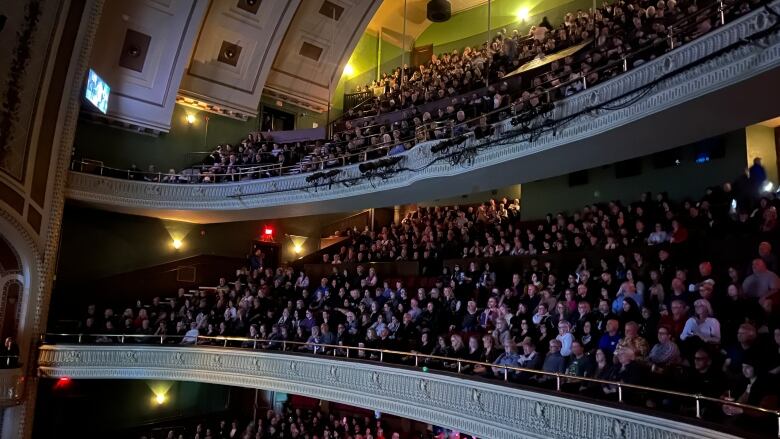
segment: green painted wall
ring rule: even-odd
[[[156,137],[140,134],[82,120],[78,122],[74,145],[76,157],[100,160],[107,166],[125,169],[134,164],[145,170],[149,164],[155,164],[160,171],[167,171],[170,167],[179,170],[194,163],[190,152],[212,150],[218,143],[236,143],[245,137],[249,132],[257,129],[257,120],[253,118],[245,122],[191,109],[177,104],[174,109],[170,132]],[[186,114],[193,114],[197,120],[191,125],[187,125]],[[208,130],[204,118],[209,115]]]
[[[209,224],[203,225],[95,210],[67,204],[63,219],[58,271],[58,280],[65,282],[76,280],[95,279],[157,265],[200,254],[208,254],[243,258],[248,254],[251,242],[259,237],[263,227],[267,225],[274,228],[277,240],[282,246],[282,261],[291,260],[295,257],[292,242],[284,234],[310,237],[304,242],[302,255],[317,251],[323,227],[352,214],[346,213],[289,218],[277,220],[264,220]],[[178,251],[172,247],[172,239],[180,239],[184,245]]]
[[[151,164],[155,165],[159,171],[166,171],[171,168],[180,170],[197,162],[197,156],[187,153],[213,150],[216,145],[222,143],[237,143],[246,137],[249,132],[258,130],[258,120],[254,118],[242,121],[188,108],[177,104],[174,109],[170,132],[157,137],[141,134],[83,120],[78,122],[74,144],[76,157],[103,161],[106,166],[126,169],[133,164],[144,170]],[[311,128],[314,121],[324,126],[325,115],[316,113],[285,103],[281,107],[276,105],[275,100],[263,97],[262,104],[296,115],[296,128]],[[189,113],[197,118],[192,125],[187,124],[186,117]],[[208,129],[206,129],[205,116],[209,116]]]
[[[723,135],[725,143],[725,156],[702,164],[694,163],[695,148],[691,146],[683,148],[680,165],[655,170],[652,156],[642,157],[642,174],[616,180],[614,165],[589,169],[589,183],[585,185],[570,187],[568,183],[568,175],[522,184],[522,214],[524,219],[538,219],[549,213],[574,209],[593,203],[614,200],[629,202],[637,200],[642,192],[651,191],[655,193],[665,191],[674,200],[679,200],[689,197],[696,199],[700,198],[707,187],[721,184],[727,181],[733,181],[746,165],[746,150],[744,129]]]
[[[349,64],[353,69],[352,76],[342,75],[336,87],[332,101],[333,108],[340,113],[343,108],[343,94],[351,92],[359,85],[366,85],[376,78],[377,72],[377,61],[380,42],[378,35],[371,32],[366,32],[362,36],[349,60]],[[402,54],[402,48],[383,39],[381,43],[380,72],[389,72],[401,64]]]

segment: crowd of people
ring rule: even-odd
[[[537,114],[544,105],[610,78],[703,34],[720,24],[714,1],[672,0],[654,3],[642,0],[625,0],[591,11],[579,11],[566,14],[563,23],[554,26],[545,18],[524,36],[518,31],[497,33],[489,44],[432,56],[431,61],[414,69],[405,64],[369,87],[383,90],[369,111],[376,116],[359,118],[360,111],[347,109],[342,123],[330,139],[304,142],[284,143],[274,142],[272,133],[252,133],[237,145],[221,144],[198,165],[179,173],[172,169],[167,172],[159,172],[152,165],[146,173],[134,166],[127,172],[116,172],[117,177],[169,183],[189,183],[238,181],[317,171],[401,153],[421,142],[475,132],[478,139],[492,135],[494,122],[513,116]],[[733,17],[749,11],[761,3],[757,0],[747,0],[735,3],[725,2],[724,16]],[[543,65],[518,81],[506,81],[506,75],[533,59]],[[377,116],[400,111],[394,122],[384,122]],[[437,101],[442,105],[428,111],[418,111],[421,105]],[[583,46],[564,57],[553,57],[557,52]],[[672,34],[668,29],[673,23],[676,29]],[[546,57],[556,58],[550,62],[545,61]]]
[[[373,419],[366,416],[347,415],[342,416],[317,410],[294,408],[287,404],[282,411],[268,410],[255,421],[240,421],[236,419],[222,419],[212,423],[199,422],[191,426],[163,429],[162,435],[143,435],[140,439],[316,439],[401,439],[412,438],[427,439],[435,436],[426,434],[411,434],[405,435],[387,430],[384,422],[380,419]]]
[[[777,201],[771,193],[758,198],[765,174],[759,160],[733,183],[710,189],[700,200],[677,203],[647,194],[628,206],[617,202],[587,207],[570,215],[557,214],[528,229],[518,222],[519,202],[489,202],[477,207],[422,209],[379,231],[358,234],[335,255],[322,258],[333,266],[332,274],[317,280],[290,266],[268,267],[257,253],[232,278],[220,278],[216,287],[191,297],[182,287],[175,298],[128,307],[120,314],[90,304],[81,320],[85,341],[119,342],[112,334],[138,334],[137,341],[222,345],[222,341],[201,336],[248,336],[235,347],[343,354],[345,346],[358,347],[357,357],[379,360],[377,349],[401,351],[409,355],[384,355],[382,361],[415,364],[414,353],[439,357],[416,359],[427,367],[455,371],[458,359],[479,361],[485,364],[458,368],[459,372],[531,385],[552,386],[556,379],[526,371],[505,370],[503,365],[566,375],[563,390],[601,398],[616,399],[616,387],[576,380],[583,377],[669,389],[776,409],[780,370],[780,279],[777,274]],[[391,277],[381,280],[372,267],[365,269],[364,261],[462,257],[487,257],[470,262],[468,268],[456,264],[423,274],[434,277],[435,286],[415,288]],[[699,244],[730,235],[755,244],[751,255],[709,254]],[[622,398],[648,406],[683,412],[691,410],[691,401],[627,391]],[[702,403],[704,418],[725,419],[755,428],[754,414],[732,406]],[[523,256],[510,271],[499,272],[491,267],[497,255]],[[585,255],[569,267],[544,254],[574,252]],[[354,271],[341,268],[341,262],[357,261]]]

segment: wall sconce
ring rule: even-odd
[[[165,403],[166,399],[165,395],[163,394],[157,394],[154,399],[157,405],[161,405]]]
[[[187,114],[186,117],[186,121],[188,125],[193,125],[196,120],[195,116],[192,114]]]
[[[343,76],[346,76],[348,79],[352,77],[354,73],[354,69],[352,65],[348,63],[347,63],[344,68],[343,71]]]
[[[530,12],[528,8],[521,8],[516,14],[518,21],[524,22],[529,19],[530,13]]]
[[[178,239],[174,239],[172,242],[174,249],[178,249],[177,250],[181,248],[183,244],[181,240]]]
[[[303,245],[309,237],[294,235],[289,235],[288,233],[287,237],[291,240],[292,244],[292,248],[293,252],[297,255],[301,254],[303,250]]]

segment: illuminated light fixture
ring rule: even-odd
[[[522,22],[527,21],[530,16],[530,12],[528,8],[522,8],[517,11],[516,15],[518,20]]]
[[[765,192],[771,192],[774,187],[774,184],[770,181],[765,181],[767,182],[763,185],[762,190]]]
[[[186,117],[186,121],[188,124],[189,125],[193,125],[196,120],[195,116],[192,114],[187,114]]]
[[[269,227],[265,227],[263,232],[265,236],[272,236],[273,234],[273,229]]]
[[[172,243],[173,247],[178,250],[179,249],[182,247],[182,241],[178,239],[174,239]]]
[[[154,399],[157,404],[157,405],[161,405],[165,403],[166,399],[165,395],[161,393],[157,394],[156,394]]]
[[[286,236],[291,240],[292,244],[292,248],[293,252],[297,255],[301,254],[303,250],[303,245],[309,237],[304,236],[292,235],[287,234]]]
[[[54,385],[55,390],[56,389],[64,389],[70,386],[71,382],[71,378],[69,377],[60,377]]]
[[[347,63],[344,68],[343,73],[344,76],[351,77],[354,73],[354,69],[352,65],[348,63]]]

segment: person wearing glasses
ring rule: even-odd
[[[571,327],[570,323],[566,320],[561,320],[558,324],[558,334],[556,338],[561,344],[560,354],[564,357],[569,357],[572,353],[571,349],[574,338],[571,332]]]

